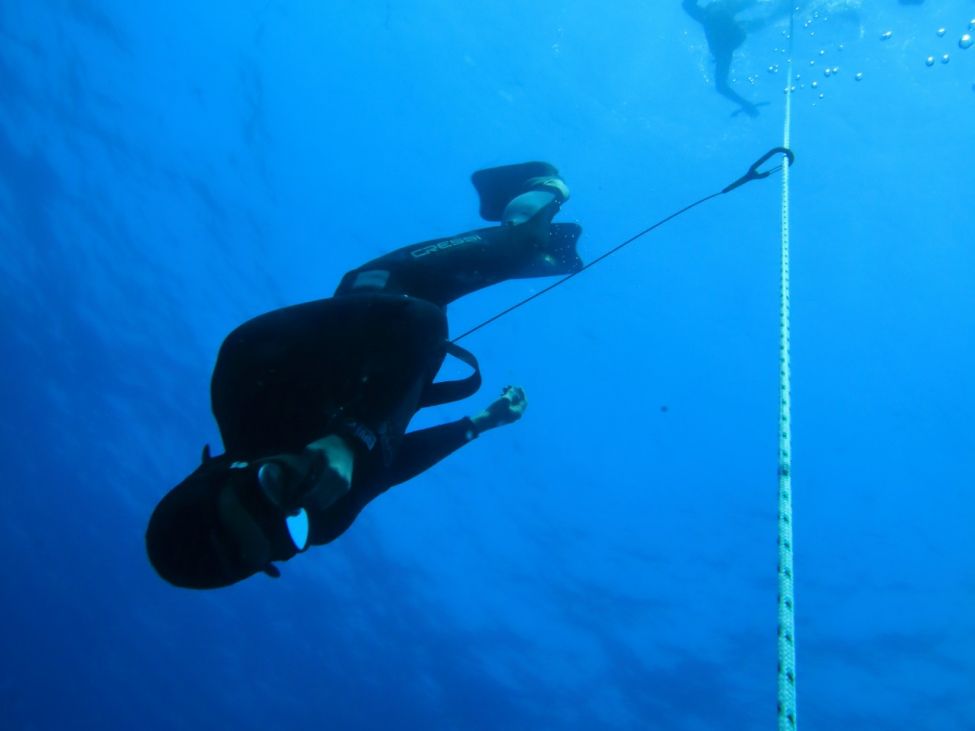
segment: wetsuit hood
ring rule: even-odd
[[[146,533],[146,547],[149,560],[162,578],[175,586],[196,589],[219,588],[233,584],[261,571],[274,575],[278,572],[269,562],[286,560],[297,552],[287,535],[284,521],[277,516],[254,487],[254,469],[233,467],[229,459],[223,456],[204,460],[203,464],[162,499],[151,516]]]

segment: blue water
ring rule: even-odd
[[[777,321],[780,187],[778,175],[708,203],[465,342],[481,359],[486,385],[475,399],[420,415],[419,426],[478,412],[509,382],[526,387],[530,407],[521,423],[492,432],[370,506],[344,538],[285,564],[280,581],[259,575],[229,589],[200,593],[169,587],[144,558],[143,529],[156,500],[195,467],[204,442],[220,445],[208,402],[208,376],[224,334],[265,310],[329,295],[343,272],[391,248],[480,226],[469,173],[481,167],[540,158],[557,164],[574,193],[558,220],[581,222],[586,260],[683,205],[722,188],[783,137],[784,25],[755,33],[735,57],[735,89],[768,105],[752,120],[716,94],[702,29],[672,2],[285,2],[133,3],[120,0],[8,0],[0,4],[0,258],[2,333],[0,725],[10,729],[773,729],[775,722]],[[792,198],[794,464],[799,715],[800,729],[975,729],[975,386],[975,261],[972,208],[975,185],[975,52],[956,45],[975,12],[972,0],[945,0],[912,7],[876,0],[852,16],[806,7],[796,34]],[[527,280],[496,286],[452,306],[451,327],[457,333],[546,283]]]

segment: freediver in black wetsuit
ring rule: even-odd
[[[707,42],[715,62],[715,84],[717,92],[739,106],[741,111],[751,117],[758,117],[758,105],[747,100],[732,89],[728,82],[734,53],[745,41],[749,33],[763,28],[770,22],[791,12],[791,0],[778,0],[768,3],[760,3],[755,0],[713,0],[702,7],[699,0],[682,0],[682,7],[692,18],[703,26]],[[760,16],[744,19],[736,17],[745,11],[763,5],[768,5],[771,9]]]
[[[502,225],[402,248],[346,273],[333,297],[276,310],[246,322],[228,335],[220,349],[211,382],[212,407],[226,451],[214,458],[205,447],[201,466],[159,501],[146,531],[147,554],[158,573],[170,583],[187,588],[215,588],[230,585],[260,571],[279,576],[273,562],[288,560],[311,545],[326,544],[341,535],[370,501],[385,491],[420,474],[485,431],[520,419],[527,403],[522,389],[508,386],[501,397],[476,416],[406,434],[410,420],[419,409],[468,397],[478,389],[481,378],[475,357],[447,340],[446,305],[459,297],[507,279],[567,274],[583,266],[576,249],[580,226],[550,222],[570,193],[553,166],[543,163],[526,163],[479,171],[472,177],[481,199],[481,216]],[[473,367],[472,375],[459,381],[433,382],[448,353]]]

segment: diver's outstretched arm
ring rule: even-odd
[[[377,492],[381,492],[393,486],[403,483],[424,472],[457,450],[470,442],[476,435],[471,419],[465,417],[457,421],[414,431],[406,434],[403,438],[392,463],[389,468],[388,478]]]
[[[390,470],[387,488],[407,481],[425,471],[485,431],[517,421],[524,413],[527,403],[524,390],[519,387],[507,386],[501,396],[478,415],[454,422],[412,432],[405,435]]]

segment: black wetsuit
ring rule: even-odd
[[[285,561],[297,553],[281,514],[258,490],[254,461],[284,453],[297,453],[316,440],[333,433],[344,437],[354,450],[351,490],[325,510],[307,508],[310,544],[326,544],[344,533],[370,500],[426,470],[478,435],[469,418],[406,434],[407,425],[420,408],[463,398],[476,391],[481,379],[473,356],[447,341],[446,305],[461,296],[506,279],[569,273],[582,265],[574,246],[582,229],[573,224],[550,224],[558,204],[528,222],[498,226],[401,248],[346,274],[332,298],[291,306],[258,316],[235,329],[222,343],[211,381],[212,405],[226,453],[212,458],[206,449],[202,466],[162,499],[151,518],[146,540],[151,560],[161,575],[176,585],[209,588],[231,584],[261,569],[235,555],[221,514],[243,508],[270,543],[270,561]],[[447,354],[454,354],[475,368],[472,377],[454,382],[433,382]]]
[[[229,459],[246,462],[280,453],[300,452],[305,445],[331,432],[345,436],[354,449],[355,460],[351,490],[325,512],[309,512],[311,544],[330,542],[347,529],[364,506],[383,491],[424,471],[475,436],[472,423],[468,419],[404,436],[409,421],[424,402],[424,394],[445,357],[446,319],[442,309],[426,301],[402,295],[378,293],[337,297],[293,306],[262,315],[240,326],[226,338],[216,362],[211,387],[213,409]]]
[[[433,381],[447,354],[446,305],[463,295],[510,278],[568,273],[582,265],[574,249],[579,227],[545,222],[537,234],[528,226],[503,225],[403,247],[345,274],[333,298],[292,306],[262,315],[233,330],[221,347],[211,384],[212,405],[229,458],[251,460],[283,452],[296,452],[328,432],[347,436],[356,450],[351,490],[327,511],[309,514],[311,544],[329,543],[346,530],[366,504],[386,490],[425,471],[477,435],[470,418],[405,435],[410,420],[420,408],[457,397],[439,391]],[[471,391],[458,382],[457,394],[465,396]]]

